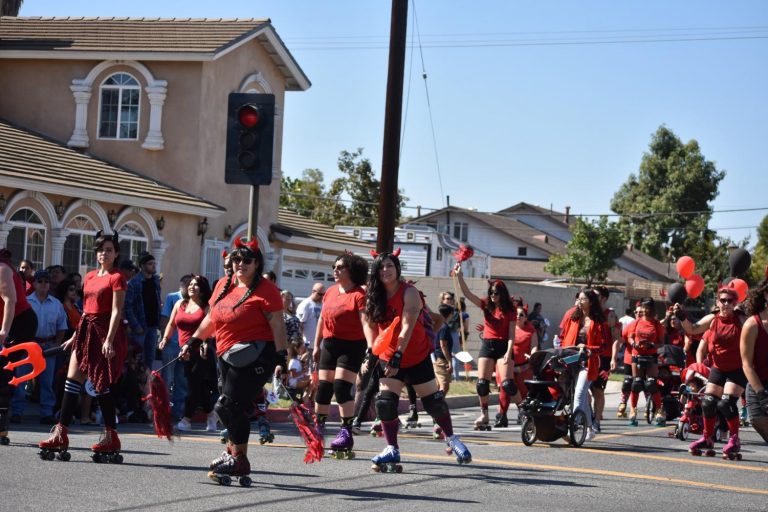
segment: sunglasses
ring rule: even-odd
[[[735,303],[735,300],[731,298],[720,298],[719,301],[722,304],[730,304]]]
[[[231,262],[234,264],[239,264],[241,263],[246,265],[250,265],[255,260],[252,258],[244,258],[235,256],[237,257],[231,257]]]
[[[489,296],[499,296],[500,294],[501,293],[495,290],[494,290],[489,292]]]
[[[331,267],[333,271],[337,271],[341,272],[341,271],[346,269],[348,267],[345,265],[337,265]]]

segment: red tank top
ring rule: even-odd
[[[179,346],[183,346],[187,343],[201,323],[205,316],[206,312],[204,309],[200,308],[192,314],[186,312],[186,305],[189,304],[182,303],[176,313],[174,321],[175,325],[178,330],[178,340]]]
[[[515,310],[504,311],[499,307],[494,308],[490,314],[486,309],[487,301],[482,299],[481,306],[484,316],[484,322],[483,339],[490,340],[503,340],[505,341],[509,339],[509,329],[510,323],[514,323],[517,319],[517,315]]]
[[[758,326],[758,332],[754,347],[753,363],[755,370],[761,381],[765,382],[768,381],[768,334],[759,315],[755,315],[754,318]]]
[[[404,368],[412,367],[421,362],[429,355],[432,349],[432,344],[427,336],[423,326],[417,317],[415,326],[401,361],[401,367]],[[380,330],[386,329],[391,324],[395,317],[402,317],[404,306],[404,295],[407,288],[411,287],[409,283],[401,282],[398,290],[387,302],[387,316],[386,321],[378,324]],[[388,361],[388,357],[383,353],[381,357],[383,361]]]
[[[742,364],[740,350],[740,337],[742,325],[742,319],[734,315],[726,318],[717,314],[710,325],[710,339],[709,352],[711,356],[713,366],[719,370],[726,372],[734,371],[741,368]]]
[[[518,325],[515,330],[515,338],[513,346],[514,360],[514,364],[517,366],[527,363],[525,356],[525,354],[529,354],[531,350],[532,337],[535,331],[535,329],[531,323],[527,322],[521,327]]]
[[[15,307],[14,318],[18,317],[22,313],[32,308],[27,300],[25,285],[20,275],[15,271],[11,265],[4,261],[0,262],[0,263],[8,266],[11,270],[13,277],[13,281],[16,294],[16,303]],[[4,301],[0,297],[0,319],[3,317],[5,305]]]

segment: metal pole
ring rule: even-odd
[[[380,211],[377,241],[377,252],[392,251],[394,243],[395,212],[397,201],[399,160],[405,56],[407,28],[408,0],[392,0],[392,6],[388,74],[385,113],[384,137],[381,178]]]
[[[247,235],[249,240],[251,240],[256,236],[257,230],[259,202],[259,185],[252,185],[250,191],[248,220]]]

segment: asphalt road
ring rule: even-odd
[[[206,464],[223,450],[216,435],[198,431],[170,443],[154,437],[148,425],[121,425],[125,462],[120,465],[94,464],[87,448],[99,436],[97,427],[75,427],[71,435],[71,462],[42,461],[34,444],[46,435],[43,428],[25,424],[11,434],[11,446],[0,446],[0,511],[95,510],[232,511],[259,507],[287,511],[374,510],[378,511],[429,510],[450,511],[485,510],[611,511],[620,510],[715,510],[768,511],[768,447],[749,427],[742,433],[744,461],[689,456],[686,444],[667,435],[669,429],[644,425],[634,428],[615,418],[615,408],[609,406],[601,435],[581,448],[571,448],[563,442],[522,445],[519,426],[487,432],[472,432],[471,425],[478,412],[472,408],[453,411],[457,430],[473,452],[473,464],[461,466],[443,452],[443,442],[432,440],[428,420],[422,428],[400,435],[404,471],[401,475],[372,473],[369,458],[383,448],[383,440],[366,435],[356,436],[356,460],[340,461],[327,458],[317,464],[303,465],[303,445],[292,423],[275,424],[276,442],[261,447],[253,437],[249,455],[253,469],[254,485],[250,488],[220,486],[206,478]]]

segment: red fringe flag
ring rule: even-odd
[[[307,447],[304,459],[305,464],[322,461],[324,453],[323,439],[317,432],[313,415],[309,410],[305,404],[293,401],[290,406],[290,412],[293,420],[297,427],[299,432]]]
[[[142,399],[148,402],[153,413],[153,421],[156,434],[160,438],[165,437],[172,442],[173,430],[171,419],[171,404],[166,385],[158,371],[152,371],[150,379],[150,385],[149,394]]]
[[[474,254],[474,249],[468,245],[460,244],[459,249],[458,249],[452,253],[458,263],[460,263],[469,260]]]

